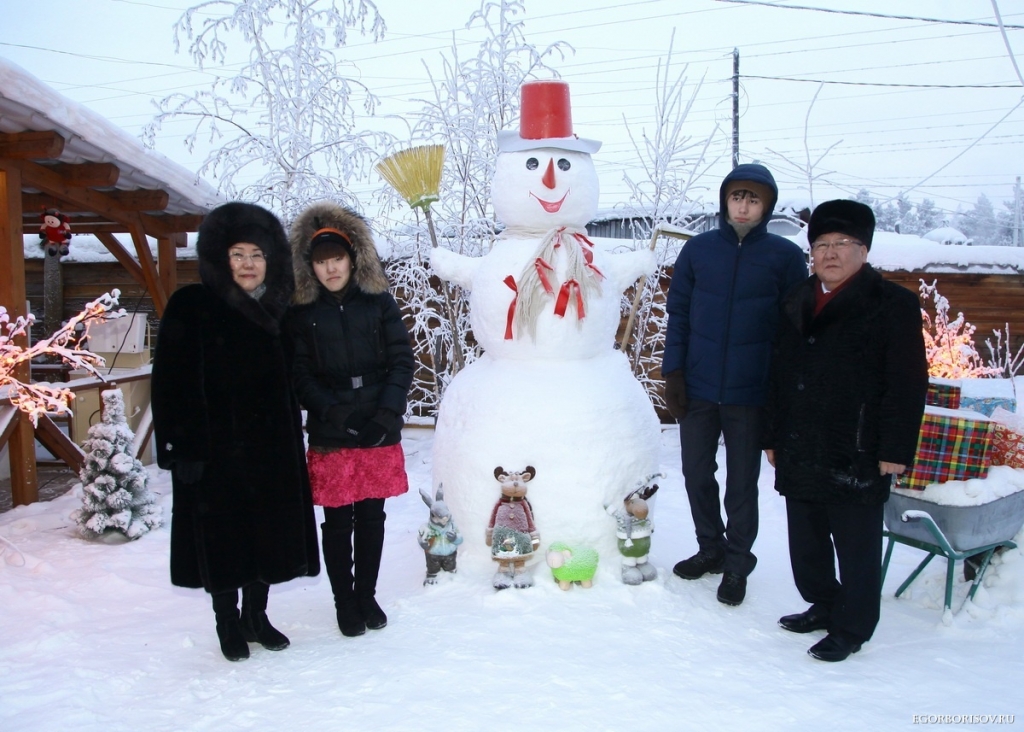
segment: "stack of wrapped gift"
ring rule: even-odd
[[[973,410],[990,417],[998,407],[1010,412],[1016,411],[1016,399],[1013,379],[995,378],[982,378],[980,379],[964,379],[960,381],[960,399],[959,408]]]
[[[1001,408],[996,408],[992,415],[993,425],[993,433],[991,453],[991,465],[1004,465],[1016,468],[1024,468],[1024,414],[1015,414]]]
[[[945,379],[936,377],[930,377],[926,401],[926,405],[955,410],[960,408],[961,394],[961,384],[960,380]]]
[[[910,470],[898,478],[897,487],[922,490],[929,484],[972,478],[983,478],[987,476],[990,462],[994,423],[989,417],[974,411],[927,406],[921,426],[915,458]]]

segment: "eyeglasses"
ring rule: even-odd
[[[265,264],[266,260],[265,255],[261,252],[257,252],[250,254],[246,254],[239,252],[229,252],[229,258],[232,263],[240,265],[247,261],[257,265]]]
[[[844,252],[854,246],[864,246],[860,241],[853,239],[840,239],[831,242],[823,241],[817,241],[811,244],[811,250],[813,254],[823,254],[831,247],[835,249],[838,253]]]

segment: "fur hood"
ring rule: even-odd
[[[199,262],[199,273],[202,284],[213,291],[233,308],[268,332],[276,335],[279,331],[279,323],[289,304],[294,288],[290,248],[282,225],[274,214],[258,205],[240,202],[231,202],[218,207],[207,215],[199,228],[196,248]],[[267,260],[266,291],[258,301],[254,299],[234,282],[228,259],[228,248],[240,241],[250,242],[261,248]]]
[[[355,255],[352,282],[363,293],[374,295],[386,292],[389,286],[368,225],[365,219],[353,210],[330,201],[321,201],[306,208],[292,223],[289,234],[296,287],[293,301],[300,306],[317,301],[321,286],[313,270],[309,256],[310,244],[315,232],[323,228],[335,228],[347,235]]]

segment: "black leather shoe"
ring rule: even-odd
[[[678,562],[673,569],[673,573],[682,579],[693,580],[698,579],[706,574],[718,574],[722,572],[725,558],[723,554],[717,554],[701,549],[698,553],[685,560]]]
[[[737,606],[741,604],[745,597],[746,585],[746,577],[733,572],[726,572],[724,574],[717,592],[717,598],[719,602],[731,606]]]
[[[843,661],[853,653],[859,652],[863,644],[842,633],[831,633],[809,649],[808,654],[817,659],[828,662],[836,662]]]
[[[812,605],[806,612],[784,616],[778,620],[779,626],[788,631],[802,634],[820,630],[827,630],[830,614],[827,610],[816,605]]]

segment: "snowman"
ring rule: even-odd
[[[438,276],[468,290],[472,331],[484,354],[453,378],[440,405],[433,452],[433,485],[443,485],[450,509],[467,536],[462,563],[483,568],[490,558],[483,536],[500,490],[493,477],[496,466],[535,467],[528,496],[543,546],[558,541],[596,548],[611,567],[618,555],[615,534],[609,527],[604,506],[618,503],[639,478],[658,472],[659,421],[648,396],[631,372],[625,355],[614,348],[622,291],[657,267],[651,251],[612,253],[597,247],[585,236],[585,224],[595,216],[598,202],[598,179],[591,156],[601,143],[573,135],[568,85],[560,81],[534,81],[522,85],[520,130],[500,132],[491,203],[505,228],[488,255],[472,258],[442,249],[433,250],[431,265]]]

